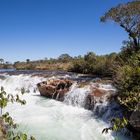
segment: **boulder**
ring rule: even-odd
[[[140,103],[138,103],[137,108],[138,109],[134,111],[131,115],[129,120],[130,124],[133,129],[134,132],[138,132],[140,137]]]
[[[91,110],[93,110],[98,102],[99,105],[100,104],[101,104],[105,101],[103,100],[108,100],[113,96],[110,91],[104,90],[97,87],[94,87],[94,89],[92,89],[90,94],[87,96],[86,100],[86,104],[85,108]]]
[[[105,91],[104,91],[100,89],[97,88],[93,89],[91,93],[87,96],[86,100],[86,104],[85,108],[90,110],[94,108],[94,107],[97,102],[98,101],[95,99],[99,98],[98,99],[105,95],[106,94]]]
[[[93,90],[94,91],[90,94],[92,95],[90,96],[101,97],[107,94],[104,90],[98,89],[97,89]]]
[[[69,89],[71,86],[73,82],[71,80],[63,79],[64,80],[58,79],[50,79],[52,80],[44,81],[42,82],[37,84],[37,86],[40,92],[41,96],[44,96],[48,98],[56,99],[62,101],[64,100],[64,97],[65,93],[69,91]]]

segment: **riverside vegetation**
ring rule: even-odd
[[[122,50],[118,55],[115,61],[115,68],[113,77],[114,81],[114,84],[118,90],[118,95],[117,99],[119,103],[119,104],[123,106],[125,110],[124,116],[126,117],[128,121],[126,123],[126,119],[122,119],[119,124],[118,121],[113,121],[111,129],[116,130],[125,126],[129,126],[133,123],[131,119],[130,119],[134,112],[136,113],[137,111],[137,116],[140,112],[139,113],[140,93],[140,2],[139,0],[135,0],[131,2],[129,2],[126,4],[121,4],[117,6],[112,8],[101,17],[101,21],[104,22],[107,20],[112,20],[118,24],[121,27],[128,33],[129,39],[128,41],[124,42],[125,44],[122,49]],[[140,119],[136,120],[134,127],[135,135],[137,135],[137,139],[140,139],[139,131],[140,131],[139,125],[140,123]]]
[[[111,127],[103,130],[103,132],[108,132],[108,130],[118,130],[124,127],[130,127],[131,122],[130,121],[130,117],[132,113],[139,110],[138,105],[140,102],[140,0],[135,0],[124,4],[120,4],[117,6],[112,8],[108,11],[101,17],[101,21],[104,22],[107,20],[111,20],[118,24],[122,28],[128,33],[129,39],[123,42],[123,47],[119,53],[113,53],[105,55],[97,55],[92,52],[88,52],[85,56],[72,57],[67,54],[63,54],[57,59],[47,59],[35,61],[31,61],[28,59],[24,62],[18,62],[20,61],[14,63],[13,67],[17,69],[37,69],[41,70],[48,69],[50,70],[59,69],[65,70],[78,73],[88,74],[92,74],[96,76],[103,77],[108,77],[112,79],[114,85],[117,89],[118,93],[116,97],[117,102],[120,104],[124,111],[124,118],[113,118],[111,121]],[[133,131],[137,136],[138,140],[140,137],[139,132],[134,127]]]
[[[8,112],[4,113],[3,110],[6,106],[7,108],[8,103],[18,103],[22,105],[25,105],[26,103],[26,101],[20,99],[18,94],[14,96],[12,94],[8,94],[5,92],[3,87],[1,87],[0,92],[0,105],[1,113],[0,118],[2,122],[1,121],[0,128],[1,128],[0,131],[0,139],[3,140],[9,139],[12,140],[34,140],[36,139],[32,136],[28,137],[27,134],[24,133],[20,131],[21,132],[18,132],[15,130],[18,126],[14,121]],[[24,94],[23,90],[21,90],[22,94]],[[4,123],[3,125],[1,124]]]

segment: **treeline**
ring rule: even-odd
[[[113,74],[114,63],[117,56],[117,53],[113,53],[106,55],[96,55],[96,54],[92,52],[88,52],[87,54],[82,57],[82,56],[75,57],[72,62],[72,64],[70,68],[69,69],[70,71],[80,73],[88,74],[92,74],[98,76],[112,76]]]
[[[26,62],[19,62],[19,61],[14,63],[14,67],[17,69],[31,69],[48,70],[59,70],[57,69],[65,70],[78,73],[89,74],[93,74],[99,76],[112,76],[113,72],[113,68],[114,62],[117,56],[117,53],[113,53],[106,55],[97,55],[93,52],[89,52],[83,56],[72,57],[68,54],[64,54],[60,55],[57,59],[52,59],[54,58],[49,59],[45,58],[44,60],[31,61],[28,59],[27,58]]]
[[[26,60],[27,61],[23,62],[18,61],[13,64],[14,68],[18,69],[17,70],[21,69],[24,70],[22,69],[27,70],[68,70],[68,69],[70,66],[73,59],[72,57],[67,54],[63,54],[61,55],[57,58],[56,59],[54,58],[49,58],[51,59],[45,58],[40,60],[32,61],[30,59],[26,59]]]
[[[0,58],[0,69],[6,69],[13,68],[13,66],[10,62],[6,61],[2,58]]]

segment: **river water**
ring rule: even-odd
[[[82,107],[84,102],[85,96],[89,91],[88,87],[83,88],[79,88],[74,85],[70,91],[65,98],[64,102],[60,102],[52,99],[48,99],[40,96],[40,94],[35,84],[48,79],[42,77],[34,76],[30,73],[26,74],[22,72],[17,74],[19,75],[15,75],[4,73],[0,73],[0,86],[3,86],[6,92],[14,95],[19,94],[21,98],[26,100],[26,105],[22,106],[18,104],[9,104],[5,111],[9,111],[11,115],[14,119],[19,125],[19,129],[30,135],[35,136],[37,140],[129,140],[131,139],[119,134],[117,136],[111,133],[106,134],[102,134],[103,128],[108,127],[108,124],[104,121],[95,117],[93,111],[86,110]],[[21,90],[24,86],[25,91],[26,91],[24,95],[21,95]],[[62,77],[69,77],[72,75],[58,74]],[[71,103],[71,99],[77,100],[74,104]],[[105,88],[108,88],[108,85],[104,85]],[[56,78],[55,76],[51,78]]]

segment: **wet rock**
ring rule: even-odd
[[[32,77],[42,77],[47,78],[51,76],[47,74],[41,74],[37,73],[39,74],[32,74],[31,78]]]
[[[54,80],[53,78],[52,80],[44,81],[40,83],[37,84],[37,86],[39,90],[41,95],[46,97],[62,101],[64,100],[64,97],[65,93],[69,91],[69,89],[71,86],[73,82],[71,80],[63,79],[64,80],[56,79]]]
[[[129,119],[130,123],[130,124],[132,128],[135,133],[139,133],[139,138],[140,136],[140,102],[137,107],[137,110],[132,113],[130,117],[130,121]]]
[[[91,96],[100,97],[105,96],[103,95],[107,94],[104,90],[98,89],[97,89],[93,90],[93,92],[91,94]]]
[[[90,81],[85,81],[81,80],[83,81],[78,82],[78,87],[81,88],[82,88],[90,84]]]
[[[91,93],[87,96],[86,100],[86,104],[85,108],[91,110],[95,109],[94,110],[96,109],[94,108],[98,109],[98,105],[100,105],[104,103],[105,101],[109,101],[113,96],[113,95],[110,91],[101,89],[98,87],[98,85],[95,86],[97,87],[94,87],[91,91]]]
[[[105,91],[101,90],[97,88],[95,89],[88,95],[86,100],[86,104],[85,108],[90,110],[94,108],[95,104],[97,103],[96,99],[97,97],[100,98],[105,95]],[[101,102],[100,100],[99,102]]]

